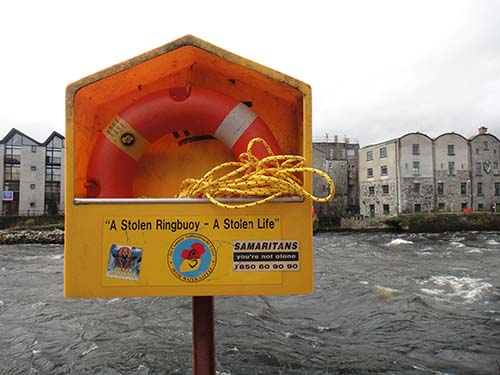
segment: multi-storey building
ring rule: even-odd
[[[322,170],[328,174],[334,182],[336,192],[334,197],[329,203],[314,203],[315,210],[318,217],[328,217],[338,221],[341,217],[356,214],[360,211],[358,205],[359,199],[358,176],[357,168],[359,143],[355,140],[345,138],[340,139],[336,136],[332,138],[327,137],[320,139],[315,139],[313,143],[313,163],[314,167]],[[314,174],[313,183],[313,193],[317,196],[326,196],[328,193],[328,184],[320,177]]]
[[[64,191],[63,187],[64,165],[64,137],[57,132],[53,132],[45,142],[41,143],[13,128],[0,142],[0,151],[3,155],[0,161],[1,175],[0,182],[2,186],[2,199],[0,203],[0,212],[4,215],[29,215],[60,214],[64,213]]]
[[[491,134],[487,133],[487,128],[481,127],[478,134],[470,138],[469,142],[472,166],[471,178],[473,195],[472,195],[474,210],[481,211],[489,211],[494,210],[500,212],[500,175],[499,171],[500,153],[500,142],[498,138]]]
[[[435,209],[439,212],[456,212],[471,207],[472,195],[471,184],[470,155],[468,141],[462,135],[454,133],[446,133],[434,139],[434,166],[435,190]]]
[[[378,215],[393,215],[397,214],[398,202],[398,171],[397,158],[398,148],[398,140],[395,139],[377,144],[364,147],[359,150],[359,170],[360,202],[360,215],[374,217]]]
[[[418,212],[460,212],[466,209],[477,211],[494,210],[500,212],[500,142],[498,138],[488,133],[486,128],[482,127],[477,135],[468,140],[459,134],[449,133],[441,135],[433,140],[423,133],[410,133],[396,139],[374,145],[364,147],[359,149],[360,213],[364,216],[393,215]]]
[[[433,166],[433,144],[432,139],[425,134],[418,133],[409,133],[398,139],[399,153],[399,185],[398,189],[399,193],[399,205],[401,213],[422,212],[431,212],[434,208],[434,189]]]

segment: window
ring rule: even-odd
[[[367,177],[369,178],[373,178],[373,168],[368,168],[367,171]]]
[[[36,171],[36,166],[31,166],[31,171]]]
[[[495,194],[496,196],[500,195],[500,182],[495,182]]]
[[[462,204],[461,202],[461,208],[462,210],[466,209],[468,205],[467,202],[463,202]]]
[[[488,142],[487,141],[483,141],[483,150],[488,150]]]
[[[35,189],[36,185],[34,184],[30,184],[30,189]]]
[[[414,183],[413,186],[413,190],[415,194],[420,194],[420,183]]]
[[[20,164],[6,164],[4,170],[4,179],[12,181],[13,180],[20,180]]]
[[[444,212],[445,210],[445,203],[438,203],[438,212]]]
[[[482,182],[478,182],[477,185],[477,194],[478,196],[483,195]]]
[[[5,181],[4,184],[4,190],[6,191],[10,191],[19,192],[19,181]]]
[[[61,189],[61,183],[58,181],[47,181],[45,185],[45,190],[46,194],[53,193],[60,193]],[[328,186],[325,183],[324,187]],[[323,189],[326,190],[326,188]]]
[[[375,206],[374,204],[370,204],[369,206],[370,210],[370,217],[373,217],[371,218],[375,217]]]
[[[63,150],[62,151],[63,144],[62,140],[61,140],[57,138],[53,138],[51,142],[47,145],[46,152],[46,164],[51,165],[61,165]]]
[[[387,166],[381,166],[380,168],[381,172],[381,176],[387,176],[388,174]]]
[[[481,165],[483,164],[480,162],[476,162],[476,175],[480,175],[482,174],[481,170],[482,171]]]
[[[30,202],[30,206],[31,208],[35,207],[35,202]]]
[[[37,146],[33,145],[31,147],[31,151],[32,153],[36,153],[37,149]]]
[[[418,213],[421,212],[421,204],[415,204],[414,207],[414,212]]]
[[[387,148],[385,147],[381,148],[380,149],[380,158],[386,158],[387,156]]]
[[[440,195],[444,195],[444,183],[442,182],[438,182],[437,185],[437,194]]]
[[[331,159],[335,158],[334,157],[334,152],[333,148],[330,148],[329,152],[330,158]]]
[[[373,160],[373,151],[367,151],[367,161],[369,161]]]
[[[374,186],[370,186],[368,189],[369,195],[373,195],[375,194],[375,190]]]
[[[385,215],[389,215],[390,213],[390,208],[389,204],[383,204],[383,214]]]
[[[484,209],[484,205],[481,203],[479,203],[478,206],[478,210],[481,211]]]
[[[479,154],[479,150],[480,149],[476,148],[476,154]]]
[[[455,175],[455,163],[453,162],[449,162],[448,165],[448,171],[450,176],[451,176]]]
[[[499,173],[499,163],[495,161],[494,163],[493,161],[493,173],[496,175],[500,174]]]
[[[46,181],[61,181],[61,166],[59,165],[47,165],[46,168]]]
[[[382,185],[382,194],[384,195],[388,195],[389,193],[389,185]]]
[[[420,175],[420,162],[418,161],[414,161],[413,164],[413,174],[416,175]]]
[[[461,182],[460,189],[462,195],[466,195],[467,193],[467,183],[465,182]]]
[[[16,146],[9,144],[8,143],[5,147],[4,162],[6,164],[20,164],[21,160],[21,148],[20,146]]]
[[[420,155],[420,144],[413,144],[412,147],[412,155]]]
[[[455,155],[454,145],[448,145],[448,155],[452,156]]]

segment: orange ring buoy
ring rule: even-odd
[[[275,154],[282,154],[281,150],[276,140],[264,122],[244,104],[234,98],[209,89],[193,87],[189,90],[183,87],[158,91],[144,97],[129,105],[119,112],[98,137],[91,154],[87,171],[87,181],[85,185],[88,198],[133,198],[132,181],[143,153],[150,144],[165,134],[178,130],[197,130],[213,136],[221,141],[232,150],[236,159],[245,151],[250,140],[257,137],[264,139]],[[260,158],[267,156],[267,152],[262,144],[256,144],[253,153]]]

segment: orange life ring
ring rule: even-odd
[[[282,154],[281,150],[275,138],[264,122],[247,106],[234,98],[206,88],[193,87],[189,90],[183,87],[158,91],[144,97],[129,105],[119,112],[98,137],[91,154],[87,171],[87,198],[133,198],[132,182],[140,159],[146,148],[153,142],[165,134],[179,130],[197,130],[215,137],[231,149],[236,159],[246,150],[249,141],[257,136],[264,139],[275,154]],[[268,155],[265,148],[257,143],[253,153],[260,158]]]

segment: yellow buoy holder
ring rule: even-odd
[[[228,209],[241,209],[261,205],[279,197],[301,196],[322,203],[329,201],[335,195],[335,186],[329,175],[319,169],[305,166],[305,158],[297,155],[275,155],[266,141],[261,138],[254,138],[248,144],[246,153],[240,154],[239,161],[222,163],[209,171],[200,179],[189,178],[184,180],[181,185],[181,190],[177,198],[208,198],[210,202],[217,206]],[[297,176],[302,173],[314,173],[325,179],[329,187],[329,194],[325,197],[317,197],[305,190],[302,185],[302,179]],[[252,148],[257,143],[261,143],[270,155],[259,160],[253,153]],[[247,198],[256,200],[251,202],[239,204],[227,204],[216,199],[219,198]],[[229,172],[223,173],[228,168]]]

